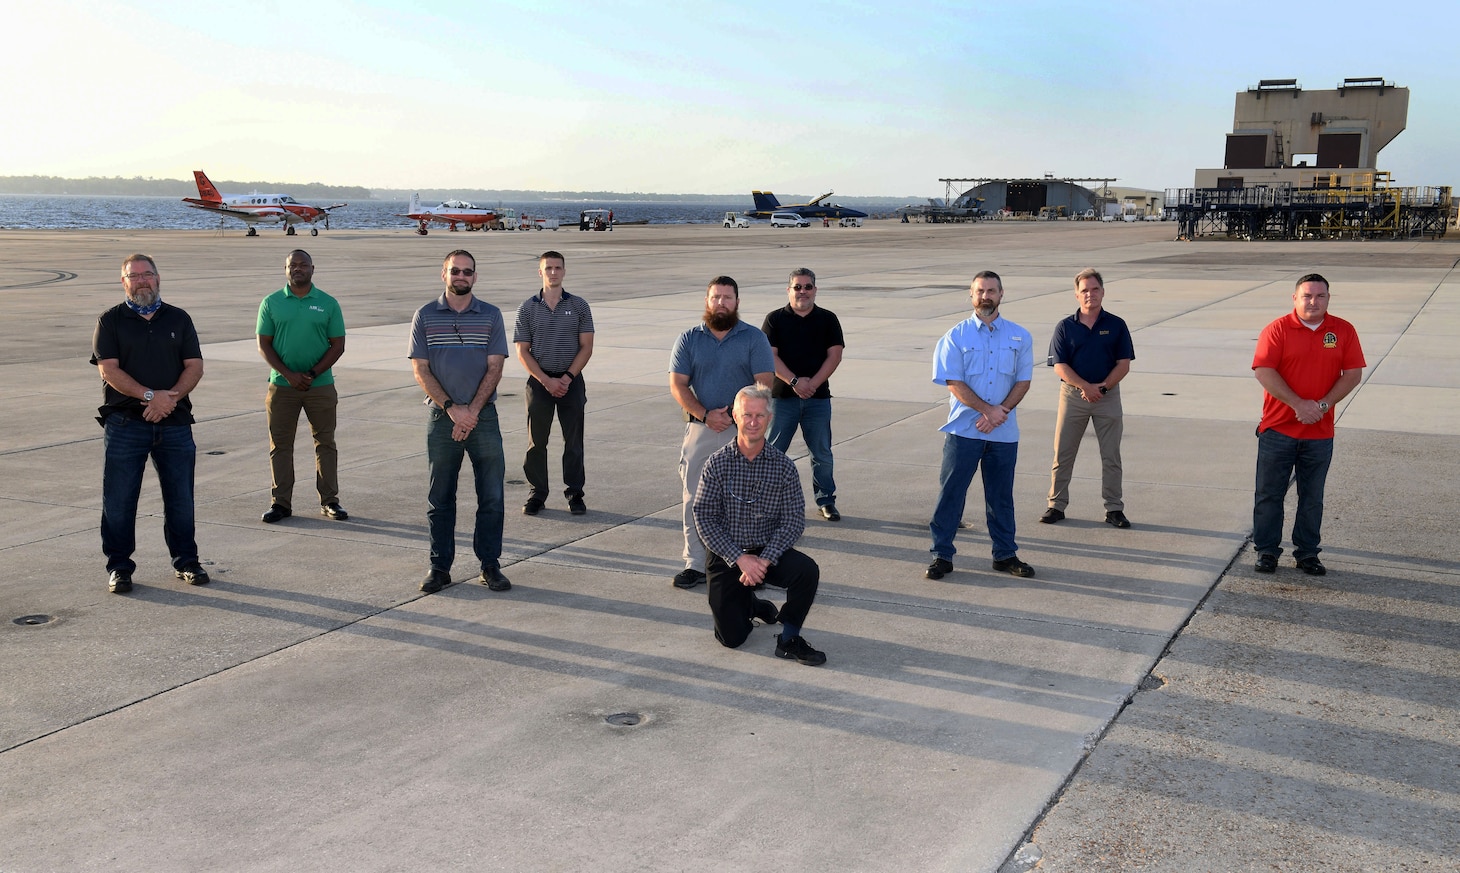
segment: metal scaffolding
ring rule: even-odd
[[[1178,221],[1178,239],[1217,236],[1250,240],[1439,238],[1444,236],[1452,201],[1452,190],[1449,186],[1391,187],[1387,171],[1345,174],[1317,174],[1295,186],[1287,184],[1239,188],[1192,188],[1167,190],[1165,202],[1166,216]]]

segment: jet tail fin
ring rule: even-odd
[[[217,189],[202,170],[195,170],[194,174],[200,198],[207,201],[217,202],[221,202],[223,198]]]
[[[772,212],[780,208],[781,205],[776,197],[772,192],[752,191],[755,208],[758,211]]]
[[[419,214],[420,210],[420,202],[418,192],[412,194],[409,205],[408,214]]]

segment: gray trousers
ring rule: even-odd
[[[698,534],[693,515],[693,500],[697,491],[702,470],[709,456],[735,439],[738,430],[733,425],[718,434],[707,426],[697,422],[688,422],[685,426],[685,432],[678,466],[683,486],[682,520],[685,544],[683,554],[686,568],[707,572],[707,550]]]

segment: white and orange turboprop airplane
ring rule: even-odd
[[[499,216],[494,209],[481,207],[463,200],[448,200],[435,207],[421,207],[418,193],[412,195],[407,213],[399,215],[418,222],[417,234],[427,235],[427,227],[430,222],[447,223],[450,231],[457,231],[457,224],[463,224],[470,230],[480,230],[498,220]]]
[[[296,235],[296,224],[309,224],[312,236],[318,236],[317,222],[322,220],[327,230],[329,226],[329,213],[348,204],[340,203],[325,207],[318,207],[299,203],[289,195],[255,193],[240,195],[222,195],[201,169],[194,172],[200,198],[183,198],[183,202],[189,206],[240,219],[248,225],[247,236],[256,236],[258,223],[285,223],[285,235]]]

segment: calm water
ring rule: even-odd
[[[0,195],[0,229],[51,229],[68,228],[91,229],[212,229],[218,226],[219,216],[188,207],[173,197],[106,197],[71,195],[44,197],[24,195]],[[580,208],[612,208],[617,222],[648,221],[656,224],[719,223],[725,211],[753,208],[748,197],[699,202],[597,201],[517,201],[479,205],[512,207],[535,217],[559,218],[565,225],[576,224]],[[407,201],[366,201],[355,201],[330,216],[331,229],[395,228],[409,229],[414,223],[395,214],[407,211]],[[872,213],[878,211],[848,199],[840,203]],[[227,226],[241,229],[243,222],[226,218]],[[260,224],[261,232],[267,233],[273,226]],[[329,205],[321,201],[306,201],[314,205]]]

